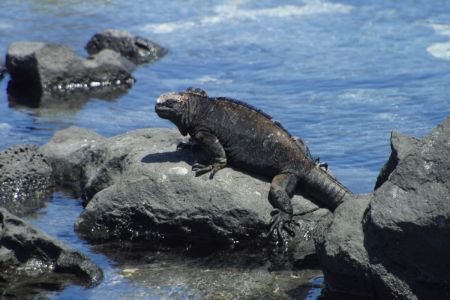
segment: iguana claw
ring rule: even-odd
[[[194,171],[196,177],[200,176],[206,173],[211,171],[213,168],[213,166],[211,165],[207,165],[199,163],[195,163],[192,167],[192,171]]]
[[[218,171],[224,167],[222,164],[212,164],[208,165],[200,163],[195,163],[192,167],[192,171],[194,171],[196,177],[200,176],[206,173],[211,172],[209,177],[210,177],[211,180],[217,172]]]
[[[268,232],[265,236],[267,237],[273,234],[274,231],[276,231],[278,239],[278,241],[284,242],[284,238],[282,234],[283,229],[287,233],[292,237],[296,236],[295,235],[295,231],[292,227],[292,225],[300,225],[292,219],[292,215],[289,214],[282,211],[278,209],[274,209],[271,213],[272,218],[270,224],[270,228]]]

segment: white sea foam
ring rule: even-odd
[[[441,59],[450,60],[450,40],[449,42],[437,43],[435,43],[427,47],[427,52],[434,56],[435,57]],[[446,24],[442,24],[432,23],[429,25],[434,29],[437,34],[450,37],[450,25]]]
[[[10,131],[12,127],[10,124],[6,123],[0,123],[0,131]]]
[[[450,60],[450,42],[445,42],[447,43],[437,43],[433,44],[428,47],[427,48],[427,52],[434,56],[434,57],[447,60]]]
[[[215,77],[207,75],[200,77],[196,79],[196,81],[202,84],[209,83],[225,84],[229,84],[233,82],[231,79],[219,79]]]
[[[290,17],[297,17],[320,14],[333,13],[349,13],[353,8],[353,6],[336,3],[332,3],[319,0],[310,1],[303,5],[286,5],[269,8],[257,9],[244,9],[240,7],[240,1],[233,1],[225,5],[221,5],[214,8],[215,15],[203,17],[196,20],[150,24],[143,26],[144,30],[156,33],[169,33],[178,30],[188,30],[197,27],[203,27],[238,19],[257,20],[262,18],[275,17],[281,18]]]
[[[444,24],[442,24],[430,23],[430,25],[436,32],[437,33],[441,35],[450,36],[450,25]]]
[[[12,28],[12,24],[8,23],[6,23],[0,22],[0,30],[4,30]]]

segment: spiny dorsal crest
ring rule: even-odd
[[[217,97],[219,98],[214,98],[214,100],[219,101],[225,101],[233,103],[247,108],[256,112],[266,118],[272,121],[272,123],[278,127],[286,133],[291,137],[292,137],[288,130],[284,128],[282,124],[278,121],[277,120],[273,120],[272,116],[271,116],[263,111],[248,103],[243,101],[230,98],[226,97]]]
[[[207,92],[199,88],[194,88],[190,87],[186,89],[185,93],[202,97],[208,97]]]

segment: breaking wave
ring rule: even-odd
[[[143,30],[155,33],[169,33],[178,30],[188,30],[197,27],[203,27],[220,23],[226,22],[230,20],[240,20],[244,19],[249,20],[256,20],[269,17],[276,18],[295,17],[321,14],[340,13],[349,13],[353,8],[353,6],[316,0],[317,1],[310,1],[303,5],[286,5],[269,8],[255,9],[244,9],[240,7],[240,1],[233,1],[225,5],[216,6],[214,9],[214,15],[210,16],[202,17],[196,20],[150,24],[144,26]]]
[[[446,42],[440,43],[435,43],[427,47],[427,52],[434,56],[435,57],[441,59],[450,60],[450,41]],[[450,25],[445,24],[441,24],[431,23],[430,26],[434,29],[437,34],[445,36],[450,37]]]

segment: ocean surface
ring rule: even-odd
[[[283,124],[293,135],[300,136],[309,147],[313,155],[328,163],[333,174],[355,193],[372,191],[379,170],[390,155],[390,132],[394,130],[421,138],[450,114],[450,2],[446,0],[424,1],[347,0],[335,1],[320,0],[288,1],[198,1],[40,0],[1,0],[0,5],[0,56],[4,57],[9,44],[16,41],[29,40],[62,43],[73,47],[79,55],[86,56],[84,46],[94,33],[109,28],[125,30],[153,40],[169,50],[169,54],[157,62],[139,67],[133,74],[137,81],[128,92],[114,100],[91,99],[75,107],[29,108],[10,104],[7,93],[8,75],[0,83],[0,151],[13,144],[26,143],[46,144],[55,131],[71,126],[87,127],[108,137],[130,130],[149,127],[174,127],[169,122],[158,118],[154,111],[155,99],[163,92],[179,91],[191,86],[204,88],[210,96],[225,96],[243,100],[265,111]],[[105,255],[94,251],[73,232],[73,225],[82,208],[78,200],[62,193],[55,193],[53,201],[28,220],[38,227],[92,257],[105,271],[105,280],[98,288],[88,289],[72,286],[59,293],[49,294],[54,299],[108,299],[118,294],[119,298],[140,299],[158,299],[163,298],[196,299],[196,294],[182,290],[175,297],[173,284],[162,293],[146,286],[144,281],[129,281],[124,275],[124,267]],[[311,278],[311,292],[306,299],[315,299],[317,292],[314,286],[318,279]]]

